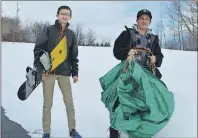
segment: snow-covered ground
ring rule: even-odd
[[[119,62],[113,57],[112,48],[88,47],[79,47],[79,70],[80,68],[79,77],[79,81],[76,85],[72,83],[73,95],[76,113],[77,129],[84,138],[91,137],[108,137],[109,134],[107,130],[109,126],[109,121],[108,112],[101,101],[101,94],[102,90],[99,83],[99,78],[112,68]],[[164,58],[163,64],[160,70],[162,72],[163,76],[162,80],[166,83],[170,91],[174,92],[176,102],[175,109],[172,119],[164,129],[155,136],[158,137],[197,137],[197,52],[190,52],[167,50],[163,50]],[[2,105],[5,109],[9,118],[20,124],[28,131],[29,131],[31,136],[36,137],[41,137],[42,130],[38,131],[42,128],[42,108],[43,104],[42,85],[39,85],[38,87],[30,96],[26,101],[20,101],[17,97],[17,91],[19,87],[25,79],[25,68],[28,66],[32,66],[33,58],[33,50],[34,44],[18,43],[14,43],[2,42],[2,49]],[[67,118],[65,108],[60,90],[56,82],[52,111],[52,137],[68,137]],[[34,132],[37,130],[36,135]]]

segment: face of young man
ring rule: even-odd
[[[59,13],[58,15],[57,13],[57,17],[60,23],[63,24],[67,24],[67,22],[72,18],[70,16],[71,14],[69,9],[61,9]]]
[[[138,27],[143,30],[147,30],[150,24],[150,17],[148,15],[144,14],[142,15],[141,15],[137,21]]]

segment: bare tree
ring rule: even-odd
[[[42,21],[38,22],[34,22],[34,23],[26,21],[25,24],[25,25],[22,29],[22,33],[24,37],[26,42],[34,43],[36,40],[37,35],[39,34],[41,30],[42,30],[51,24],[48,22],[44,22]]]
[[[174,30],[176,34],[178,37],[177,36],[178,41],[175,43],[179,45],[179,49],[181,49],[182,45],[181,47],[181,32],[180,28],[181,30],[180,24],[181,26],[181,22],[180,17],[181,19],[180,14],[180,12],[179,12],[181,9],[181,5],[180,1],[173,1],[170,5],[170,7],[167,6],[166,9],[167,7],[167,13],[170,19],[171,18],[173,22],[174,20]],[[176,7],[177,5],[177,9]],[[177,30],[176,28],[177,26]]]
[[[78,45],[82,46],[85,42],[85,34],[83,33],[82,26],[79,24],[77,24],[75,28],[76,29],[73,29],[74,32],[76,36],[77,41],[77,45]]]
[[[161,20],[161,21],[156,23],[156,32],[157,34],[160,38],[160,46],[165,48],[167,44],[166,39],[166,37],[164,25],[162,19]],[[164,40],[164,44],[163,42]]]
[[[48,26],[50,25],[50,23],[46,21],[47,22],[40,21],[39,23],[38,21],[34,23],[33,22],[32,29],[32,30],[34,34],[35,39],[40,32],[42,30]]]
[[[170,4],[170,6],[166,6],[166,12],[168,16],[167,17],[172,20],[172,24],[171,25],[170,23],[171,29],[175,30],[171,33],[173,33],[174,40],[176,45],[179,44],[179,49],[182,50],[193,50],[197,49],[197,26],[197,8],[198,6],[196,2],[194,1],[172,1]],[[192,40],[191,44],[188,42],[186,42],[190,40]],[[190,37],[194,38],[192,39],[188,38]],[[168,41],[169,43],[171,42],[169,41]],[[170,30],[169,33],[171,32]],[[176,28],[178,29],[175,29]]]
[[[159,22],[156,22],[155,32],[157,36],[158,35],[159,37],[160,33],[160,27]]]
[[[86,36],[86,44],[87,46],[91,46],[95,44],[96,38],[96,33],[90,29],[89,28]]]
[[[184,7],[186,8],[181,9],[181,7],[180,7],[176,4],[174,3],[176,2],[173,2],[176,9],[179,10],[179,15],[181,18],[181,23],[183,20],[184,26],[191,35],[195,40],[196,42],[197,40],[197,34],[195,32],[195,28],[198,29],[197,27],[197,23],[195,19],[197,19],[197,14],[196,16],[197,11],[196,13],[197,8],[195,4],[195,1],[187,1],[186,0],[185,5],[188,5]]]
[[[26,21],[25,22],[25,26],[22,27],[22,33],[24,37],[25,41],[24,39],[25,42],[34,43],[36,39],[35,35],[33,31],[33,23]]]

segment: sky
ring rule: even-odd
[[[151,11],[153,18],[150,27],[154,32],[156,23],[160,18],[162,9],[161,2],[153,1],[140,1],[142,2],[136,1],[18,1],[19,9],[20,9],[18,15],[24,25],[26,20],[31,22],[38,21],[48,21],[52,24],[54,24],[56,17],[56,13],[59,6],[64,5],[69,6],[72,10],[72,19],[68,22],[70,22],[71,26],[75,26],[77,23],[82,25],[84,32],[89,28],[95,31],[98,41],[107,41],[114,42],[115,40],[124,29],[126,24],[130,28],[136,21],[136,16],[138,11],[145,8]],[[2,14],[8,16],[16,16],[16,9],[17,1],[2,1]]]

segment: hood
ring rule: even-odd
[[[133,29],[138,32],[138,26],[139,25],[135,24],[132,26],[132,30]],[[152,34],[152,29],[148,28],[148,29],[145,35],[150,34]]]

